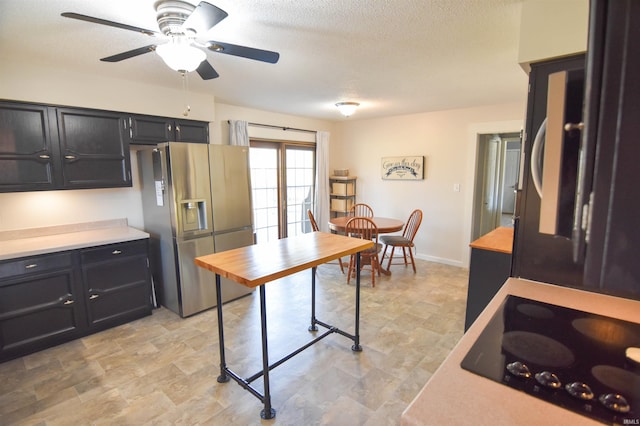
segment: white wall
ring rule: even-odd
[[[346,121],[340,127],[339,143],[331,151],[331,168],[348,168],[351,174],[357,176],[357,201],[371,204],[377,216],[392,217],[406,219],[412,210],[419,208],[424,212],[423,222],[415,240],[418,257],[450,264],[467,267],[469,262],[469,252],[475,160],[478,134],[496,132],[519,132],[523,125],[526,105],[522,102],[476,108],[463,109],[390,117],[378,119]],[[390,181],[381,179],[380,165],[382,156],[425,156],[425,179],[417,181]],[[455,193],[453,189],[455,183],[461,184],[461,191]]]

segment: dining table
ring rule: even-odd
[[[375,216],[370,218],[375,224],[378,230],[378,234],[381,234],[397,232],[402,230],[404,226],[404,221],[398,219],[383,217],[377,217]],[[332,218],[329,221],[329,229],[333,232],[343,234],[345,233],[347,223],[353,216],[341,216]],[[386,275],[391,275],[391,270],[382,268],[382,259],[380,259],[380,272]]]
[[[277,411],[271,406],[270,371],[317,342],[331,334],[337,333],[353,341],[351,351],[361,352],[359,324],[360,298],[360,252],[373,246],[373,242],[324,232],[312,232],[293,237],[290,237],[198,257],[195,258],[195,264],[214,273],[216,290],[220,360],[220,374],[217,379],[220,384],[232,379],[263,403],[264,407],[260,414],[261,419],[273,419]],[[307,331],[316,333],[320,325],[326,330],[296,350],[277,361],[271,362],[268,354],[266,294],[266,283],[311,268],[311,321]],[[249,377],[242,377],[228,367],[226,362],[223,317],[223,307],[221,295],[221,277],[225,277],[250,288],[259,287],[262,354],[262,369]],[[357,266],[355,292],[355,325],[353,334],[316,318],[316,266],[355,253]],[[263,379],[263,392],[251,383],[259,378]]]
[[[370,218],[375,224],[378,229],[378,233],[381,234],[397,232],[402,230],[404,225],[404,221],[398,219],[383,217],[374,217],[376,216]],[[332,217],[329,221],[329,230],[340,233],[345,233],[346,223],[353,217],[351,216]]]

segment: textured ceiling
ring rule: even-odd
[[[208,32],[204,38],[280,52],[280,61],[275,65],[209,52],[208,60],[220,75],[216,80],[202,81],[196,73],[189,74],[189,90],[212,94],[221,102],[284,113],[333,120],[342,119],[333,104],[340,101],[358,101],[362,106],[350,120],[518,101],[526,99],[526,75],[517,63],[521,0],[210,0],[230,15]],[[154,43],[155,39],[129,31],[60,17],[61,12],[75,12],[157,31],[153,0],[0,0],[0,56],[19,58],[25,55],[30,63],[39,63],[45,66],[68,67],[78,71],[175,88],[181,85],[179,75],[167,67],[154,52],[116,63],[100,62],[100,58]]]

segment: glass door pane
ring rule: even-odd
[[[315,186],[315,148],[311,146],[298,145],[281,142],[252,141],[250,152],[254,223],[257,242],[263,242],[298,235],[311,231],[311,226],[307,214],[308,208],[313,210]]]
[[[278,152],[278,148],[250,147],[250,159],[252,190],[252,196],[254,220],[254,228],[257,242],[262,242],[279,239],[279,215]]]
[[[306,149],[299,147],[287,147],[286,152],[286,190],[287,210],[286,212],[287,236],[293,236],[312,231],[309,219],[308,220],[307,209],[313,209],[314,193],[314,151],[308,148]]]

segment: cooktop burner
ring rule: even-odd
[[[628,357],[628,353],[637,353],[640,347],[640,325],[625,321],[509,295],[487,325],[461,363],[462,368],[531,395],[601,422],[619,424],[640,424],[640,364]]]

